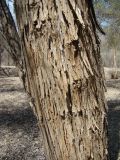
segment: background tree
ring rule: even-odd
[[[19,36],[18,35],[14,21],[7,5],[5,0],[1,0],[0,3],[0,42],[1,48],[4,48],[11,56],[13,60],[16,65],[21,71],[23,70],[22,63],[22,55]]]
[[[115,67],[120,66],[117,62],[119,62],[120,56],[120,54],[117,54],[117,52],[119,53],[120,35],[120,1],[118,0],[95,0],[94,2],[96,10],[96,13],[98,17],[99,22],[102,24],[105,29],[106,33],[105,40],[107,45],[105,47],[104,43],[102,46],[104,51],[105,50],[107,49],[105,48],[109,48],[106,54],[107,54],[107,57],[109,57],[111,56],[110,52],[112,52],[112,57],[113,61],[110,61],[109,67],[112,67],[117,68]],[[107,63],[107,60],[109,59],[104,59],[105,63]],[[105,58],[104,56],[103,54],[103,58]]]

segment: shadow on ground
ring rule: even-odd
[[[7,77],[9,78],[0,78],[0,160],[45,160],[44,152],[43,143],[41,132],[39,128],[38,127],[37,120],[31,108],[30,107],[28,98],[24,91],[23,87],[19,79],[20,78],[10,77],[12,78]]]
[[[32,133],[36,126],[37,127],[36,129],[39,133],[39,130],[37,126],[37,120],[32,111],[30,107],[18,109],[10,111],[7,111],[7,107],[4,106],[4,109],[3,106],[0,112],[0,127],[9,127],[10,130],[11,128],[11,132],[14,132],[18,130],[19,129],[21,129],[28,134],[32,134]],[[36,136],[38,136],[37,134]]]
[[[45,160],[44,153],[41,136],[40,129],[39,129],[37,124],[37,120],[30,107],[26,107],[13,110],[10,111],[9,108],[7,112],[7,107],[3,106],[6,108],[2,108],[0,112],[0,152],[1,150],[0,156],[0,160]]]
[[[108,138],[109,150],[110,160],[120,160],[119,158],[120,154],[119,156],[120,148],[120,100],[112,100],[108,101],[108,108],[109,106],[108,114]]]

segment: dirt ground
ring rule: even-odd
[[[109,148],[110,160],[120,160],[120,79],[116,80],[107,80],[106,85],[107,85],[107,89],[106,96],[108,107],[108,136]]]
[[[40,129],[39,129],[37,125],[37,121],[30,107],[28,102],[28,98],[23,89],[23,87],[18,77],[11,77],[3,78],[5,77],[1,78],[0,79],[0,160],[45,160],[44,153],[43,142]],[[108,105],[108,134],[109,148],[110,160],[120,160],[120,80],[107,80],[106,84],[107,88],[106,97]]]
[[[18,77],[10,77],[8,78],[0,78],[0,160],[45,160],[44,154],[43,143],[41,135],[41,132],[38,127],[36,118],[33,113],[30,107],[28,102],[28,98],[23,89],[23,87]]]

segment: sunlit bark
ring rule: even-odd
[[[25,86],[27,91],[32,97],[32,101],[35,105],[35,111],[42,129],[43,133],[46,150],[46,156],[48,160],[107,160],[107,151],[106,128],[106,108],[104,100],[104,92],[103,69],[101,65],[101,61],[98,37],[96,33],[96,28],[101,30],[96,21],[96,20],[92,4],[90,0],[79,0],[79,4],[76,0],[28,0],[16,0],[15,5],[18,27],[20,33],[25,62],[24,64],[26,69]]]

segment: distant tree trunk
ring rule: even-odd
[[[117,63],[116,60],[117,62],[116,57],[117,52],[115,47],[113,50],[113,61],[114,73],[114,78],[117,78]]]
[[[8,54],[7,57],[8,55],[7,60],[8,65],[7,63],[8,67],[10,64],[10,59]]]
[[[107,160],[106,119],[106,110],[104,94],[104,90],[103,69],[101,65],[101,61],[98,37],[96,33],[96,28],[101,30],[96,21],[92,3],[91,0],[72,0],[30,0],[15,0],[15,6],[18,25],[21,37],[22,47],[24,52],[26,72],[26,89],[31,95],[35,104],[36,113],[38,117],[43,132],[45,143],[47,160]]]
[[[1,66],[1,62],[2,58],[1,51],[0,53],[0,68]]]
[[[113,67],[116,68],[117,68],[116,57],[116,47],[113,51]]]
[[[0,66],[1,68],[2,58],[2,54],[3,50],[0,44]]]
[[[2,48],[5,48],[10,55],[7,55],[9,56],[5,58],[8,60],[8,57],[11,56],[13,60],[16,65],[21,71],[23,70],[22,63],[22,56],[21,51],[20,40],[16,29],[15,24],[14,22],[11,14],[5,0],[0,0],[0,46],[1,44]]]

